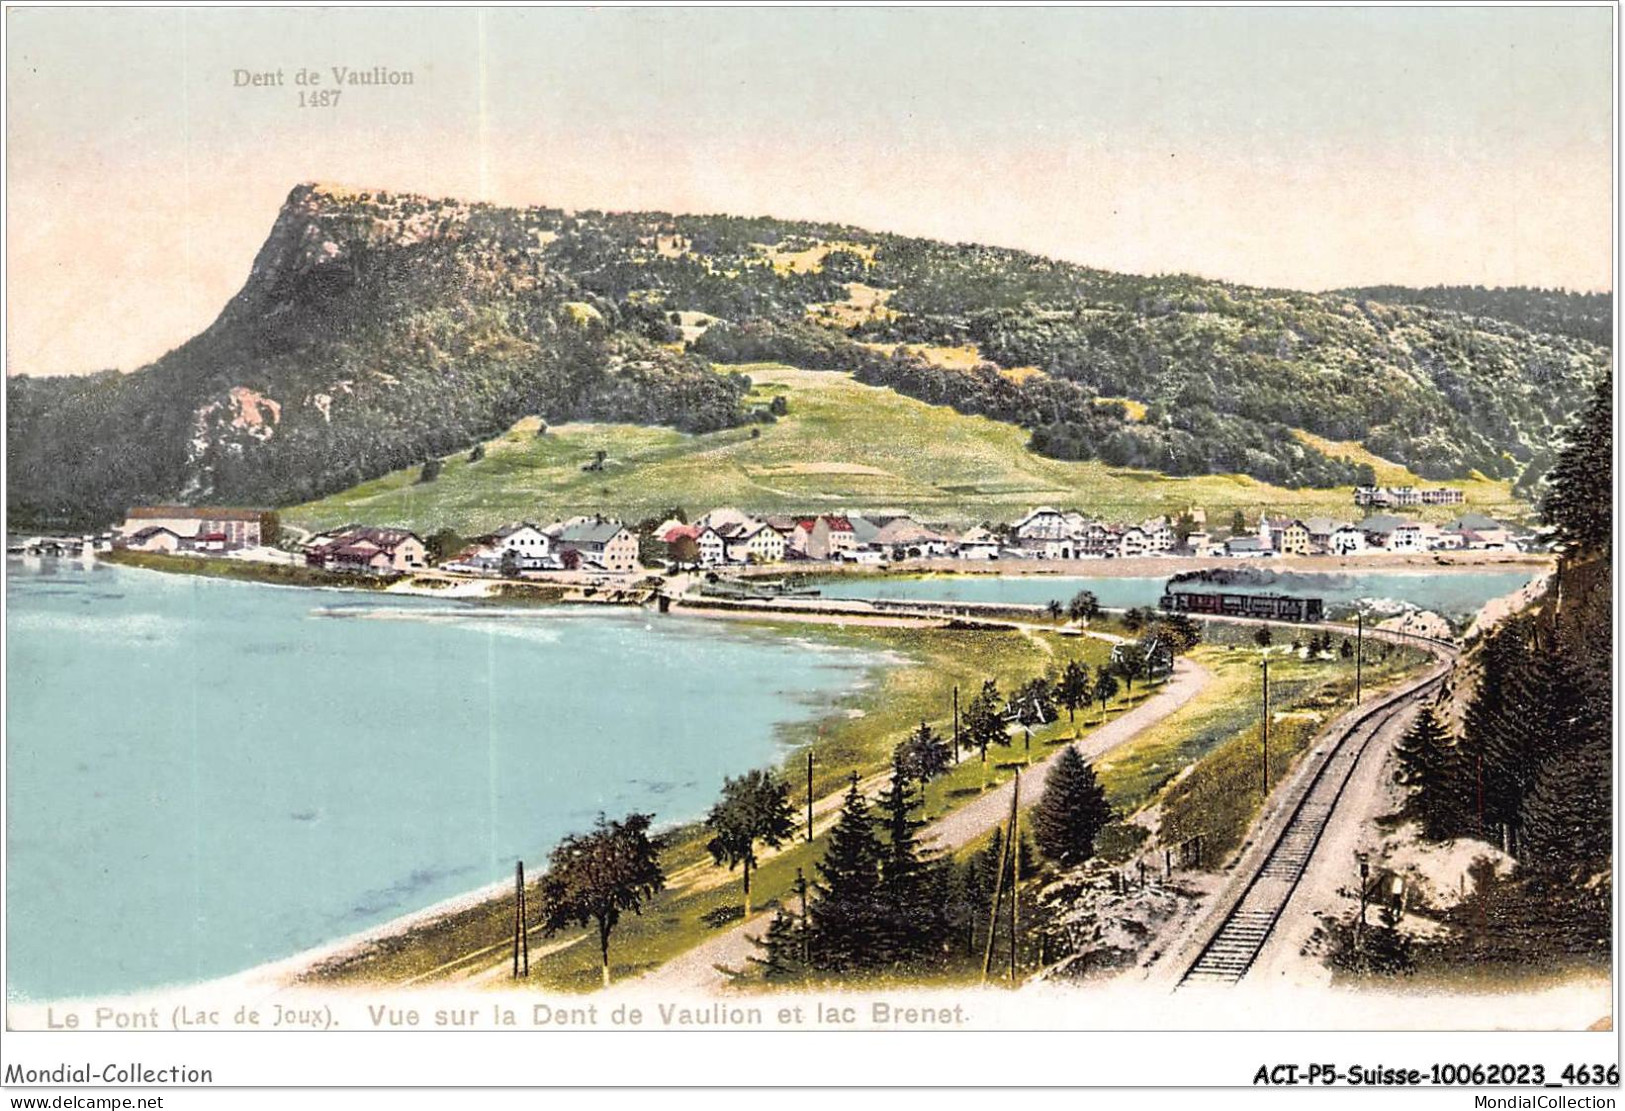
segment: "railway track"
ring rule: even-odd
[[[1431,696],[1450,674],[1447,666],[1405,690],[1391,694],[1344,727],[1312,774],[1289,788],[1296,794],[1286,800],[1290,815],[1263,858],[1255,865],[1251,879],[1179,980],[1178,985],[1233,985],[1247,975],[1277,925],[1314,853],[1353,772],[1372,740],[1414,701]],[[1442,658],[1453,663],[1458,651],[1452,643],[1426,638]]]

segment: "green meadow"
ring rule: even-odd
[[[1343,517],[1355,515],[1351,488],[1288,490],[1234,474],[1173,478],[1153,472],[1044,458],[1026,450],[1026,432],[1012,425],[970,416],[857,382],[845,373],[804,371],[771,363],[721,368],[748,374],[754,382],[751,402],[761,407],[782,396],[789,412],[775,422],[701,434],[623,424],[565,424],[538,435],[539,422],[530,417],[486,445],[485,458],[469,463],[467,453],[447,457],[438,480],[420,484],[421,467],[401,470],[331,496],[283,510],[284,523],[316,530],[352,521],[408,527],[422,533],[446,527],[471,535],[519,518],[542,522],[578,514],[602,513],[635,522],[680,505],[692,515],[725,504],[760,513],[900,508],[930,522],[956,524],[1017,519],[1036,504],[1059,504],[1110,519],[1133,520],[1203,505],[1211,522],[1227,521],[1232,509]],[[1473,508],[1493,513],[1517,508],[1506,483],[1480,482],[1469,492]],[[585,470],[601,450],[606,456],[601,470]],[[1440,507],[1426,511],[1442,519],[1460,511]],[[1383,477],[1397,480],[1404,472],[1389,469]]]

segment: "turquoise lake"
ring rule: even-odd
[[[1225,585],[1190,582],[1192,589],[1261,590],[1318,596],[1334,607],[1363,599],[1407,602],[1459,620],[1475,613],[1488,601],[1520,589],[1539,573],[1536,567],[1521,567],[1508,570],[1429,572],[1390,571],[1354,572],[1292,572],[1245,568],[1242,573],[1257,576],[1259,581]],[[834,598],[954,601],[1043,605],[1054,599],[1064,604],[1079,590],[1093,591],[1102,607],[1155,606],[1163,593],[1168,577],[1086,577],[1039,575],[990,575],[960,576],[942,575],[919,577],[854,576],[817,581],[823,596]]]
[[[8,560],[8,991],[13,999],[53,999],[136,990],[221,976],[351,934],[512,875],[516,858],[537,872],[560,836],[589,826],[599,812],[653,811],[659,825],[703,816],[726,775],[778,763],[786,753],[783,726],[811,719],[860,682],[879,658],[713,622],[627,611],[497,610],[430,599],[262,586],[71,562]]]

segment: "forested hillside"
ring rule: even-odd
[[[1352,440],[1427,477],[1515,477],[1532,461],[1544,468],[1554,436],[1610,361],[1608,349],[1564,333],[1538,333],[1444,310],[1383,303],[1366,297],[1254,289],[1184,276],[1142,277],[1104,272],[1011,250],[871,234],[853,228],[731,218],[589,213],[564,223],[552,250],[584,285],[606,296],[716,317],[747,328],[745,334],[688,336],[690,347],[720,361],[768,359],[853,370],[867,381],[1028,427],[1034,450],[1062,459],[1094,458],[1178,474],[1236,472],[1287,485],[1337,485],[1361,480],[1358,468],[1307,449],[1289,433],[1296,426],[1333,440]],[[928,349],[972,345],[986,365],[970,368],[937,366]],[[1094,400],[1129,398],[1150,406],[1141,420]]]
[[[1063,461],[1089,459],[1183,475],[1235,472],[1287,487],[1344,485],[1369,478],[1369,470],[1309,446],[1292,429],[1362,445],[1429,478],[1540,474],[1556,434],[1609,363],[1608,349],[1560,330],[1533,331],[1494,319],[1358,296],[1261,290],[1183,276],[1141,277],[1104,272],[1015,251],[763,218],[502,208],[406,195],[300,186],[291,193],[241,292],[207,331],[142,370],[72,379],[8,378],[11,523],[46,527],[106,523],[133,502],[175,499],[285,504],[314,498],[492,437],[519,417],[657,424],[697,433],[742,423],[746,380],[715,372],[707,363],[769,360],[854,371],[862,381],[1028,429],[1030,449]]]
[[[1340,290],[1340,294],[1351,298],[1428,307],[1461,315],[1508,323],[1529,332],[1565,335],[1606,346],[1612,343],[1612,297],[1609,292],[1586,293],[1528,287],[1438,286],[1419,288],[1387,285]]]
[[[1421,953],[1443,962],[1483,967],[1498,961],[1525,970],[1582,962],[1606,967],[1611,955],[1613,818],[1612,462],[1613,452],[1611,383],[1603,382],[1561,451],[1542,510],[1560,558],[1555,582],[1536,606],[1500,624],[1471,651],[1476,675],[1457,736],[1437,726],[1412,731],[1400,748],[1409,795],[1406,809],[1432,841],[1467,837],[1495,844],[1512,854],[1518,866],[1506,881],[1495,881],[1492,870],[1474,877],[1476,890],[1444,919],[1450,930],[1426,943]]]

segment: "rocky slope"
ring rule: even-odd
[[[81,379],[8,379],[8,459],[12,524],[87,526],[114,520],[128,504],[152,501],[287,503],[341,489],[395,468],[458,450],[534,412],[552,419],[607,416],[702,431],[738,423],[745,384],[621,329],[617,307],[578,286],[542,259],[542,243],[496,209],[405,195],[357,193],[303,184],[289,195],[242,288],[208,329],[153,364],[128,375],[106,372]]]

